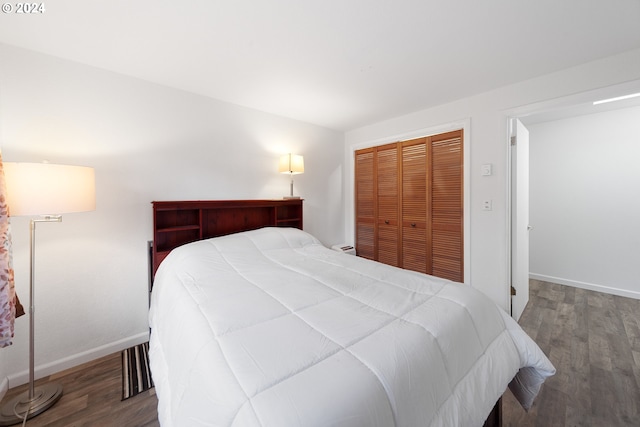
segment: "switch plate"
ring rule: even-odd
[[[482,176],[491,176],[492,174],[492,164],[484,164],[481,166]]]
[[[483,211],[491,211],[492,209],[492,200],[485,200],[483,201],[483,205],[482,207]]]

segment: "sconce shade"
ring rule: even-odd
[[[279,173],[298,174],[304,173],[304,166],[303,155],[286,154],[280,158],[279,169]]]
[[[7,192],[7,200],[10,216],[22,216],[60,214],[95,210],[95,176],[94,169],[89,167],[61,165],[44,163],[22,163],[7,162],[3,163]]]

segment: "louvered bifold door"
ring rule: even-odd
[[[432,275],[462,282],[463,276],[463,174],[462,131],[456,131],[431,137],[431,212],[432,268]]]
[[[427,237],[429,232],[428,215],[428,205],[427,190],[428,186],[427,171],[427,137],[414,140],[402,142],[402,229],[401,233],[402,243],[402,268],[427,273],[431,272],[431,254],[430,247],[427,243]]]
[[[398,216],[399,203],[398,198],[399,194],[398,189],[399,180],[398,169],[399,165],[398,160],[398,144],[393,144],[377,147],[376,154],[377,202],[377,255],[376,260],[383,263],[399,267],[400,251],[398,233]]]
[[[370,259],[375,259],[375,202],[374,155],[375,149],[372,148],[355,151],[355,195],[356,235],[356,252],[358,256]]]

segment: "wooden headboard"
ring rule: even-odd
[[[215,200],[193,201],[152,201],[153,211],[152,272],[154,276],[159,265],[172,249],[190,242],[270,226],[277,226],[303,228],[303,218],[302,199],[280,199],[276,200]]]

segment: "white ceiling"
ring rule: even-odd
[[[32,14],[0,13],[0,42],[18,46],[245,106],[342,131],[422,109],[640,47],[640,1],[634,0],[274,0],[44,0],[45,13]]]

